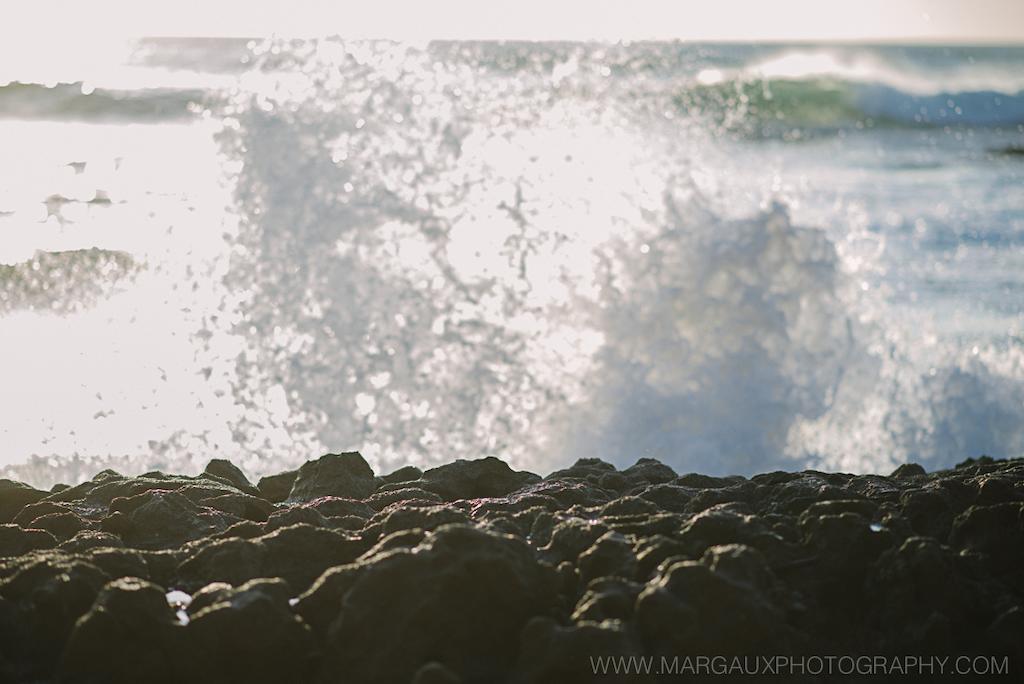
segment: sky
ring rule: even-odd
[[[20,43],[61,41],[69,45],[94,43],[113,38],[141,36],[302,36],[336,34],[344,36],[408,39],[632,39],[658,39],[758,41],[830,41],[981,42],[1024,43],[1024,0],[512,0],[500,3],[477,0],[361,0],[357,3],[335,0],[165,0],[159,3],[145,0],[38,0],[6,6],[0,39]]]

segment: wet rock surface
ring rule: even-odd
[[[594,674],[591,657],[805,654],[1007,655],[1013,675],[1024,665],[1024,460],[971,459],[952,469],[929,474],[917,465],[904,465],[888,476],[808,472],[760,474],[751,478],[680,474],[649,458],[623,470],[591,458],[541,478],[491,458],[377,475],[358,452],[326,455],[289,472],[252,481],[229,461],[215,460],[196,478],[153,472],[131,478],[106,470],[84,483],[50,492],[0,480],[0,682],[523,682],[628,681]]]

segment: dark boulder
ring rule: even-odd
[[[585,621],[598,623],[610,620],[629,621],[632,617],[636,600],[645,585],[619,577],[601,577],[590,582],[573,610],[572,620],[577,623]]]
[[[79,532],[69,539],[59,544],[59,548],[70,553],[81,553],[97,547],[123,547],[124,543],[120,538],[113,534],[96,530],[87,529]]]
[[[600,459],[594,458],[583,458],[576,461],[571,467],[553,472],[544,479],[549,480],[570,480],[574,479],[585,480],[596,484],[603,475],[617,472],[615,466]]]
[[[327,454],[316,460],[306,462],[298,470],[288,500],[295,502],[307,502],[325,496],[356,498],[368,497],[377,487],[372,469],[358,452],[346,452],[338,454]]]
[[[551,531],[549,542],[540,551],[541,556],[549,562],[555,565],[563,561],[575,562],[582,553],[591,547],[594,542],[608,531],[608,527],[599,521],[572,517],[557,523]]]
[[[433,492],[412,486],[406,486],[377,492],[365,500],[367,505],[373,509],[379,511],[396,502],[409,501],[428,502],[434,504],[443,503],[443,499]]]
[[[682,513],[687,510],[687,506],[695,494],[694,490],[688,487],[665,483],[648,486],[636,495],[653,503],[660,509],[667,512]]]
[[[199,502],[201,506],[223,512],[235,518],[258,522],[265,522],[276,509],[273,504],[261,498],[241,493],[227,493],[203,499]]]
[[[648,458],[640,458],[634,465],[622,471],[622,475],[633,484],[648,485],[667,483],[676,480],[678,476],[672,468],[654,459]]]
[[[236,588],[219,588],[208,604],[192,614],[185,630],[188,634],[190,650],[186,657],[188,681],[215,684],[234,682],[277,684],[281,682],[305,682],[311,680],[317,664],[318,653],[312,630],[291,609],[288,602],[293,593],[287,583],[279,579],[255,579]]]
[[[635,610],[637,625],[648,652],[682,654],[736,654],[751,655],[791,652],[799,643],[798,636],[787,623],[785,611],[775,603],[772,593],[773,577],[765,559],[751,547],[731,545],[710,549],[700,561],[682,561],[670,564],[660,576],[652,580],[638,597]],[[727,562],[721,561],[721,556],[731,556]]]
[[[413,551],[397,549],[372,559],[348,587],[328,634],[325,665],[319,680],[330,683],[345,677],[353,681],[407,682],[427,663],[436,661],[467,681],[499,681],[509,672],[516,657],[519,632],[531,616],[547,614],[554,602],[556,585],[552,568],[538,562],[529,546],[519,538],[491,533],[463,525],[450,525],[435,530]]]
[[[982,554],[987,558],[992,572],[1001,576],[1019,591],[1024,593],[1024,578],[1020,571],[1024,564],[1024,503],[1009,502],[988,506],[971,506],[954,520],[949,539],[949,544],[955,548]]]
[[[52,534],[44,530],[34,529],[24,529],[14,524],[1,524],[0,529],[0,557],[9,557],[20,556],[34,550],[51,549],[57,545],[57,541]]]
[[[905,463],[896,468],[889,477],[897,480],[912,479],[924,477],[928,474],[922,465],[915,463]]]
[[[326,528],[330,526],[325,516],[314,508],[296,505],[277,510],[269,517],[263,526],[264,532],[271,532],[280,528],[298,524],[304,524],[316,527]]]
[[[254,496],[259,496],[258,490],[253,486],[240,469],[229,461],[224,459],[213,459],[207,465],[202,474],[222,480],[235,487],[242,492]]]
[[[183,629],[167,601],[163,589],[142,579],[129,577],[112,581],[103,588],[92,607],[76,624],[61,657],[58,669],[58,681],[71,683],[88,682],[118,684],[135,684],[139,682],[170,683],[183,680],[180,665],[193,657],[183,642]]]
[[[976,642],[977,630],[968,625],[989,624],[995,617],[993,596],[987,595],[984,588],[965,576],[951,550],[932,539],[913,536],[881,556],[867,579],[864,602],[869,606],[867,622],[878,631],[879,647],[925,653],[947,653],[955,651],[957,646]]]
[[[28,528],[45,530],[51,534],[60,541],[65,541],[71,538],[81,531],[92,527],[74,513],[68,510],[64,510],[59,512],[47,513],[36,518],[28,524]]]
[[[0,581],[0,597],[11,603],[16,611],[18,631],[23,636],[26,653],[40,657],[49,667],[60,652],[75,622],[90,609],[96,596],[111,577],[93,563],[56,552],[42,552],[25,558],[11,575]]]
[[[259,577],[280,577],[298,592],[307,588],[325,569],[353,561],[369,547],[362,538],[299,523],[253,539],[228,538],[205,545],[182,562],[175,575],[186,588],[198,588],[214,580],[237,585]]]
[[[284,501],[288,498],[297,476],[297,471],[287,471],[278,474],[262,477],[259,481],[257,488],[261,497],[273,503],[279,503]]]
[[[102,530],[117,535],[130,545],[147,549],[167,548],[210,535],[227,527],[227,519],[215,511],[198,506],[180,492],[155,489],[127,497],[113,499],[110,504],[110,514],[102,522]]]
[[[593,545],[579,556],[578,563],[578,569],[581,581],[585,584],[597,578],[608,577],[632,578],[635,574],[637,564],[632,541],[621,533],[610,531],[598,538]]]
[[[420,480],[415,483],[420,488],[433,492],[447,501],[505,496],[522,487],[540,480],[539,476],[526,472],[514,471],[505,462],[493,457],[474,460],[460,460],[425,471]]]
[[[607,682],[620,682],[635,681],[636,675],[616,675],[611,660],[615,658],[629,658],[641,655],[642,651],[634,636],[623,624],[612,621],[600,624],[592,623],[564,626],[549,618],[537,617],[530,621],[522,631],[520,657],[510,681],[516,684],[571,684],[596,681]]]
[[[381,482],[385,484],[402,483],[417,480],[422,476],[422,470],[414,466],[405,466],[393,472],[380,477]]]
[[[382,534],[386,535],[403,530],[420,529],[428,531],[447,524],[469,522],[469,517],[464,511],[448,505],[410,506],[401,504],[393,505],[381,512],[380,517],[382,524]]]
[[[0,479],[0,524],[11,523],[24,506],[35,503],[47,496],[48,492],[38,490],[22,483],[6,479]]]
[[[66,505],[47,501],[41,501],[25,506],[13,519],[14,523],[26,528],[31,526],[32,521],[46,514],[67,512],[70,508]]]

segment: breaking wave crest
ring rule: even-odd
[[[114,122],[148,122],[184,120],[194,116],[193,108],[209,101],[209,95],[201,90],[154,89],[138,91],[123,91],[93,88],[80,82],[78,83],[45,85],[32,83],[10,83],[0,87],[0,112],[4,118]]]

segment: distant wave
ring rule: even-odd
[[[678,94],[676,105],[687,112],[699,111],[723,121],[729,120],[729,127],[767,134],[795,128],[828,130],[855,127],[929,127],[956,126],[1013,127],[1024,123],[1024,92],[1010,93],[989,90],[927,94],[905,91],[884,83],[843,80],[828,77],[803,80],[784,79],[725,81],[711,84],[699,84]]]
[[[92,89],[82,83],[62,83],[53,85],[13,82],[0,87],[0,117],[24,119],[77,120],[115,122],[161,122],[187,119],[193,116],[192,106],[209,100],[209,92],[198,89],[162,89],[126,90]]]
[[[701,110],[728,120],[729,128],[747,128],[750,132],[772,134],[781,129],[803,128],[825,130],[852,127],[919,127],[954,126],[1013,127],[1024,122],[1024,80],[1014,54],[987,53],[985,62],[973,62],[969,53],[951,61],[949,55],[928,51],[853,48],[845,50],[822,48],[808,50],[790,47],[779,53],[748,61],[743,67],[728,69],[705,68],[696,75],[695,83],[678,94],[677,103],[688,111]]]
[[[31,260],[11,265],[0,264],[0,313],[18,309],[43,309],[61,313],[79,309],[118,286],[137,271],[138,266],[126,252],[92,248],[54,252],[38,252]]]

